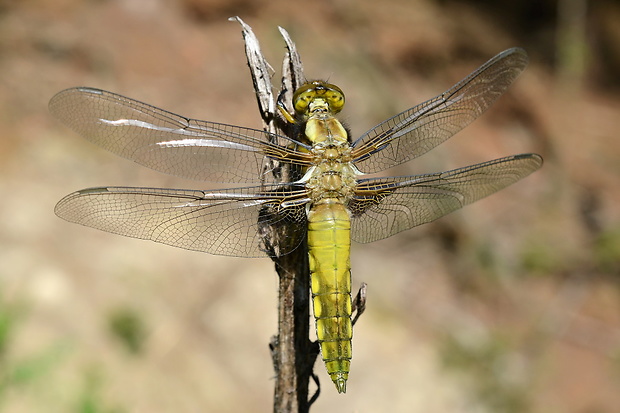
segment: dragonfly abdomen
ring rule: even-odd
[[[317,336],[321,349],[321,353],[327,369],[339,392],[346,392],[346,381],[348,377],[352,348],[351,344],[352,336],[351,311],[350,236],[350,215],[341,201],[330,198],[312,206],[308,214],[308,236],[309,258],[314,314],[316,320]]]

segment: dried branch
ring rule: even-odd
[[[305,239],[301,246],[291,253],[273,258],[279,278],[278,335],[272,338],[270,345],[276,375],[274,394],[274,413],[302,412],[308,412],[310,404],[318,397],[318,391],[309,401],[308,394],[310,376],[319,384],[312,372],[319,351],[318,346],[309,339],[310,302],[309,291],[310,281],[307,244]],[[262,55],[258,41],[251,28],[238,17],[230,19],[241,23],[246,49],[246,54],[265,130],[272,133],[286,134],[285,128],[280,128],[276,112],[271,77],[273,70]],[[295,88],[304,81],[302,64],[294,44],[284,29],[279,29],[287,45],[287,52],[283,62],[282,99],[286,102],[290,102]],[[278,251],[277,244],[290,238],[286,227],[269,229],[272,242],[272,252]],[[282,167],[274,160],[266,160],[265,170],[280,171]],[[276,139],[274,135],[269,139]]]

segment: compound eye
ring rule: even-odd
[[[344,93],[334,90],[330,90],[327,99],[329,105],[332,111],[336,113],[341,111],[345,103]]]
[[[297,96],[296,96],[294,104],[294,108],[297,113],[306,113],[308,106],[316,94],[313,90],[311,91],[301,93]]]

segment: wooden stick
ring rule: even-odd
[[[311,377],[318,383],[313,373],[313,367],[319,352],[317,345],[309,340],[310,300],[309,289],[310,281],[307,244],[305,239],[300,246],[291,253],[273,258],[279,278],[278,334],[272,338],[270,345],[275,372],[274,406],[272,410],[276,413],[304,413],[309,411],[310,404],[317,398],[318,392],[309,401],[308,394],[309,383]],[[279,125],[271,81],[272,69],[263,56],[258,41],[251,28],[238,17],[230,19],[241,24],[246,50],[246,54],[265,131],[282,135],[288,133]],[[279,29],[287,45],[287,51],[283,64],[282,92],[284,101],[289,102],[296,87],[304,81],[302,64],[294,44],[284,29]],[[270,229],[271,253],[278,251],[278,243],[285,243],[291,238],[287,233],[287,227]],[[280,171],[277,161],[266,159],[265,169],[273,171]],[[274,135],[269,139],[277,139]]]

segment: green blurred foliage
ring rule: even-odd
[[[113,337],[118,340],[127,351],[132,354],[137,355],[143,352],[147,333],[146,326],[141,313],[134,309],[126,306],[122,306],[111,312],[108,319],[108,328]]]
[[[525,273],[532,276],[538,276],[551,274],[560,270],[562,265],[561,259],[556,250],[548,243],[542,242],[538,242],[534,240],[530,240],[523,245],[521,253],[521,264]]]
[[[123,413],[127,411],[119,406],[109,406],[102,395],[102,389],[104,385],[104,379],[99,369],[93,367],[84,373],[84,380],[83,387],[79,396],[75,411],[77,413]]]
[[[61,341],[45,344],[43,348],[37,352],[25,355],[19,354],[16,345],[22,327],[28,320],[28,312],[25,306],[4,302],[0,293],[0,412],[5,412],[4,406],[10,405],[10,399],[22,396],[28,399],[34,394],[41,396],[41,400],[36,400],[34,404],[47,403],[55,403],[47,406],[50,411],[73,411],[77,413],[122,413],[127,411],[119,407],[107,407],[107,403],[100,394],[104,382],[101,376],[90,371],[84,374],[82,390],[70,390],[70,398],[76,401],[73,408],[67,410],[61,406],[64,402],[59,394],[64,392],[57,389],[64,385],[55,378],[61,370],[68,362],[72,354],[70,341]],[[40,394],[43,387],[47,395],[53,395],[51,400]]]
[[[460,339],[455,335],[447,334],[440,340],[439,353],[445,368],[466,376],[466,380],[471,389],[471,397],[473,402],[484,406],[494,413],[524,413],[530,411],[530,391],[527,381],[520,372],[518,358],[514,356],[516,345],[511,338],[496,333],[473,341]]]
[[[614,228],[601,232],[594,241],[594,247],[593,247],[595,263],[600,270],[615,277],[617,281],[620,281],[620,228]]]
[[[61,364],[67,353],[66,345],[59,343],[51,345],[35,354],[24,356],[15,354],[14,341],[19,331],[20,323],[24,321],[27,313],[22,305],[13,304],[2,300],[0,294],[0,409],[9,392],[20,391],[37,381],[45,379],[51,372]]]

